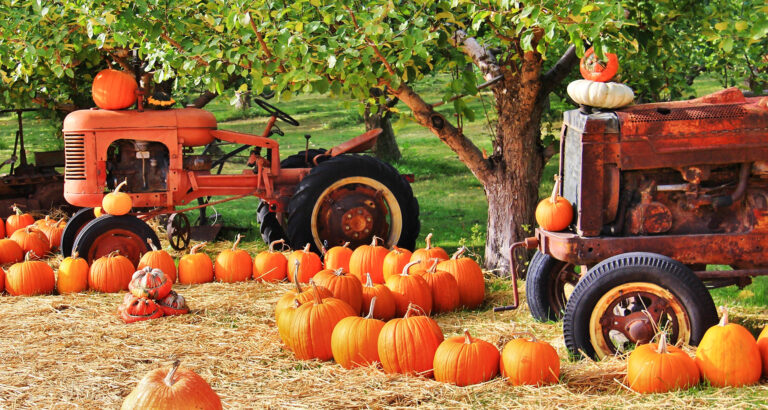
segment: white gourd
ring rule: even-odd
[[[570,97],[576,102],[580,104],[594,107],[611,109],[625,106],[631,104],[634,99],[634,94],[631,88],[624,84],[612,82],[598,82],[581,79],[571,82],[566,89]]]

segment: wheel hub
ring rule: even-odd
[[[358,239],[361,237],[367,237],[373,228],[373,216],[366,207],[362,206],[351,209],[342,216],[341,224],[344,226],[344,235],[350,240]]]
[[[635,341],[639,344],[649,343],[653,339],[654,333],[653,324],[646,318],[639,318],[641,319],[634,320],[627,324],[625,328],[626,332],[630,337],[630,339]]]
[[[319,205],[317,226],[319,237],[324,238],[330,238],[327,245],[332,246],[348,242],[354,247],[369,243],[374,235],[381,237],[388,237],[390,228],[388,220],[389,211],[381,194],[376,189],[363,184],[351,183],[339,187],[330,192]]]

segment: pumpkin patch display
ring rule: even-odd
[[[22,250],[25,254],[31,252],[33,259],[38,259],[48,254],[51,248],[49,241],[43,232],[31,225],[24,228],[17,230],[11,235],[10,239],[18,243]]]
[[[720,322],[706,331],[696,350],[695,361],[699,368],[702,378],[708,381],[712,386],[721,387],[729,386],[736,387],[755,384],[759,381],[762,371],[760,351],[754,337],[747,329],[740,325],[728,322],[728,310],[721,307],[723,314]]]
[[[245,250],[237,249],[238,245],[243,236],[238,234],[231,250],[224,250],[217,256],[214,267],[214,275],[217,281],[228,283],[240,282],[248,280],[252,275],[252,271],[253,267],[251,257]]]
[[[383,268],[383,263],[384,259],[389,252],[384,246],[378,245],[381,238],[374,236],[370,245],[362,245],[354,250],[350,258],[349,266],[350,272],[358,278],[362,282],[366,274],[370,274],[374,283],[384,283]]]
[[[348,247],[350,243],[346,242],[341,246],[336,246],[329,249],[324,256],[324,263],[325,269],[335,270],[341,268],[346,272],[350,272],[349,264],[353,251]]]
[[[385,256],[382,265],[382,270],[384,282],[391,276],[400,274],[404,266],[409,262],[412,255],[412,252],[407,249],[395,247]]]
[[[205,246],[207,242],[203,242],[192,247],[189,254],[183,255],[179,261],[178,272],[179,283],[184,284],[198,284],[212,282],[214,278],[213,264],[209,256],[204,253],[197,253],[198,250]]]
[[[59,294],[76,293],[87,290],[88,286],[88,281],[89,267],[87,261],[80,257],[75,248],[70,256],[65,258],[59,265],[57,281],[57,289]]]
[[[687,389],[699,383],[699,370],[695,362],[687,353],[676,347],[668,345],[666,339],[666,333],[662,333],[659,342],[640,345],[633,350],[627,361],[627,378],[630,389],[640,393],[659,393],[681,389]]]
[[[342,267],[335,270],[326,270],[320,272],[329,272],[323,275],[319,273],[313,278],[316,284],[330,290],[334,297],[347,302],[358,315],[362,308],[362,285],[358,278],[344,271]]]
[[[47,294],[51,294],[55,287],[55,275],[52,268],[46,263],[41,261],[32,260],[32,252],[28,252],[24,261],[13,264],[5,273],[5,289],[11,296],[30,296]]]
[[[396,316],[400,317],[405,315],[408,310],[413,309],[418,309],[428,316],[432,313],[432,293],[428,284],[421,276],[408,274],[409,267],[420,263],[421,261],[417,260],[408,263],[403,269],[400,275],[396,275],[392,276],[387,280],[386,285],[390,290],[395,300],[396,312]]]
[[[523,338],[516,338],[506,343],[501,353],[500,365],[501,373],[512,386],[527,385],[539,386],[557,383],[560,375],[560,360],[554,348],[546,342],[539,341],[531,335],[530,340]]]
[[[150,372],[141,379],[138,384],[124,400],[122,406],[122,410],[159,409],[194,409],[217,410],[222,409],[221,399],[206,381],[192,370],[180,367],[180,361],[177,360],[170,369],[157,369]]]
[[[420,311],[413,306],[409,306],[403,318],[396,318],[387,322],[380,332],[378,342],[378,353],[384,372],[426,376],[431,377],[433,373],[433,364],[436,350],[444,338],[441,329],[435,321],[427,316],[418,316]],[[417,316],[410,316],[415,313]]]
[[[446,260],[450,257],[442,247],[433,247],[431,241],[432,233],[429,233],[425,239],[426,246],[423,248],[415,250],[411,256],[410,262],[418,260],[421,262],[416,267],[426,270],[432,265],[432,259]]]
[[[139,270],[147,267],[159,269],[166,275],[171,284],[176,282],[177,272],[177,268],[173,258],[169,253],[164,250],[157,248],[152,241],[147,241],[152,250],[143,254],[137,267]]]
[[[183,296],[172,290],[163,298],[157,300],[158,305],[165,316],[180,315],[189,313],[189,309]]]
[[[89,271],[88,282],[89,289],[106,293],[112,293],[124,290],[127,290],[135,269],[131,261],[127,258],[119,254],[119,251],[114,251],[109,254],[101,257],[93,261]]]
[[[160,270],[147,266],[142,269],[137,270],[132,276],[129,286],[130,292],[136,296],[142,298],[147,298],[157,300],[164,298],[171,290],[172,284],[166,275]]]
[[[462,246],[449,260],[438,263],[436,269],[448,272],[453,275],[456,280],[459,291],[460,306],[470,309],[476,308],[482,305],[485,298],[485,281],[482,269],[474,259],[462,256],[466,249]]]
[[[24,258],[24,252],[19,244],[15,241],[8,238],[4,238],[0,240],[0,265],[4,265],[10,263],[14,263],[22,261]]]
[[[134,104],[137,98],[138,84],[133,76],[127,72],[111,69],[106,69],[99,72],[94,78],[92,85],[92,97],[94,102],[99,108],[109,110],[118,110],[127,108]]]
[[[297,280],[301,283],[308,283],[310,279],[323,269],[321,260],[319,256],[313,252],[310,251],[310,244],[306,244],[305,248],[293,252],[289,255],[287,263],[288,265],[288,277],[289,281]]]
[[[374,318],[372,314],[375,310],[377,298],[373,297],[367,310],[371,313],[364,317],[351,316],[341,319],[334,327],[331,338],[331,346],[334,360],[343,367],[347,369],[362,366],[367,366],[379,362],[378,347],[378,337],[386,322]]]
[[[559,176],[555,176],[555,182],[552,194],[549,198],[543,199],[537,206],[535,214],[536,220],[541,228],[550,231],[560,231],[566,229],[570,224],[573,218],[573,209],[571,203],[566,199],[559,195],[561,180]]]
[[[7,217],[5,225],[5,233],[8,238],[17,230],[25,228],[30,225],[34,224],[35,221],[33,216],[27,213],[23,213],[16,205],[12,205],[12,209],[15,213]]]
[[[463,336],[457,336],[446,339],[439,345],[435,353],[433,365],[435,380],[462,386],[466,386],[481,383],[496,377],[499,371],[500,353],[494,345],[483,340],[474,338],[470,334],[465,328]]]
[[[387,321],[393,318],[396,312],[396,303],[391,291],[386,285],[378,284],[373,283],[370,274],[366,274],[366,283],[362,286],[363,308],[362,315],[367,316],[371,313],[368,309],[373,306],[371,302],[375,296],[377,300],[372,317],[380,320]]]
[[[132,199],[129,194],[120,191],[127,183],[126,179],[124,181],[117,185],[114,191],[105,195],[102,200],[102,211],[111,215],[126,215],[132,208]]]
[[[274,248],[277,243],[284,244],[285,240],[281,239],[270,243],[268,250],[261,252],[254,257],[253,262],[253,274],[254,280],[269,282],[279,282],[285,280],[288,272],[287,265],[288,262],[286,257],[282,252],[276,251]]]

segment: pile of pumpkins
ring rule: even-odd
[[[118,313],[125,323],[130,323],[158,318],[164,316],[180,315],[190,313],[183,296],[172,290],[172,282],[162,270],[146,266],[134,273],[128,286],[129,291],[124,298],[123,303],[118,309]]]
[[[659,342],[642,345],[633,350],[627,361],[627,381],[630,388],[639,393],[657,393],[690,388],[698,384],[702,378],[714,387],[738,387],[756,384],[762,375],[768,376],[768,326],[763,330],[757,340],[745,327],[728,321],[728,310],[721,308],[723,312],[720,323],[707,330],[697,348],[693,359],[686,352],[674,346],[667,345],[665,333],[661,333]]]

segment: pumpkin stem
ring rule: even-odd
[[[322,304],[322,299],[319,294],[319,292],[317,286],[314,281],[315,280],[310,279],[309,283],[312,287],[313,295],[315,300],[315,304]]]
[[[71,258],[73,259],[77,259],[79,255],[78,250],[75,248],[74,247],[71,253]]]
[[[374,287],[370,273],[366,273],[367,278],[366,282],[364,286],[367,287]]]
[[[116,193],[120,192],[123,186],[127,185],[127,179],[124,179],[124,181],[117,185],[114,191],[112,192]]]
[[[428,273],[432,274],[436,273],[436,267],[440,260],[439,258],[432,258],[431,260],[433,261],[432,265],[430,267],[427,271]]]
[[[297,259],[295,263],[295,268],[293,273],[294,281],[297,290],[297,294],[299,294],[303,291],[300,285],[299,280],[299,276],[298,272],[299,272],[300,263],[301,263],[299,259]]]
[[[343,268],[339,268],[333,271],[333,273],[334,275],[339,276],[343,276],[344,272],[344,270]]]
[[[308,242],[303,249],[303,252],[308,253],[310,250],[310,245]]]
[[[426,245],[425,249],[429,250],[430,249],[432,248],[431,239],[431,238],[433,234],[431,232],[426,236],[425,241]]]
[[[467,249],[465,246],[461,246],[452,256],[451,259],[455,260],[462,256]]]
[[[405,265],[401,273],[401,276],[408,276],[409,274],[408,272],[410,267],[417,264],[421,263],[421,262],[420,258],[419,260],[413,261],[410,262]]]
[[[409,317],[410,313],[412,310],[416,310],[413,305],[413,303],[409,303],[408,307],[407,308],[406,312],[403,318],[405,319]]]
[[[383,239],[378,237],[379,236],[374,235],[372,239],[371,245],[369,246],[377,246],[377,241],[382,241],[383,243]]]
[[[22,212],[16,204],[13,204],[11,207],[13,211],[14,211],[17,216],[20,215],[22,215]]]
[[[238,233],[236,237],[236,239],[233,245],[232,250],[233,251],[235,251],[238,245],[242,238],[242,235]]]
[[[169,387],[172,387],[174,383],[173,378],[175,374],[175,373],[180,365],[180,360],[177,359],[173,364],[170,370],[164,379],[164,383]]]
[[[32,250],[29,250],[25,255],[25,261],[30,261],[32,257],[37,257],[36,253]]]
[[[158,249],[150,238],[147,238],[146,241],[152,250],[153,251],[157,251],[160,249]]]
[[[719,326],[725,326],[729,323],[728,312],[727,308],[724,306],[720,306],[720,309],[722,313],[722,315],[721,319],[719,323]]]
[[[350,242],[349,241],[345,242],[342,246],[342,248],[347,248],[350,244]]]
[[[368,315],[366,315],[365,319],[372,319],[373,317],[373,313],[375,308],[376,296],[373,296],[370,303],[369,311]]]
[[[269,244],[269,252],[275,252],[274,247],[275,245],[279,243],[284,244],[285,242],[285,240],[284,239],[281,239],[274,241]]]
[[[555,182],[550,200],[553,205],[557,202],[557,198],[559,191],[561,180],[560,176],[556,174],[554,178]]]
[[[657,353],[662,354],[666,354],[668,353],[667,346],[667,339],[666,332],[662,332],[660,338],[658,345]]]
[[[108,258],[112,258],[119,255],[120,253],[120,251],[119,250],[115,250],[111,252],[107,255]]]
[[[203,242],[193,246],[190,251],[190,254],[195,254],[197,251],[198,250],[207,244],[207,242]]]
[[[464,333],[465,339],[464,343],[466,344],[470,344],[472,343],[472,339],[468,329],[464,329]]]

